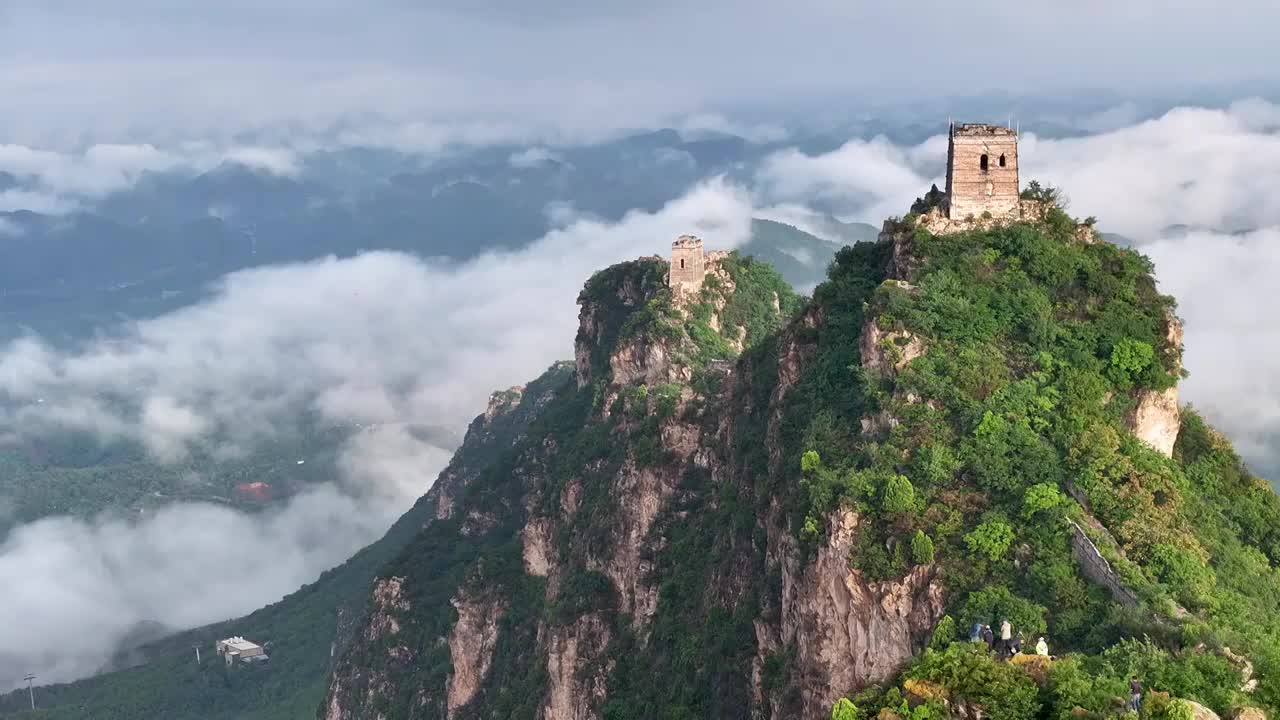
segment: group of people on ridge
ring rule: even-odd
[[[974,642],[984,642],[989,650],[997,651],[1001,657],[1012,657],[1022,652],[1022,640],[1013,637],[1012,626],[1007,618],[1002,618],[1000,625],[1000,635],[998,641],[993,631],[989,625],[976,623],[971,627],[970,640]],[[1035,644],[1035,654],[1048,657],[1049,653],[1047,643],[1042,635]]]
[[[989,651],[997,651],[1001,657],[1011,658],[1021,652],[1022,646],[1021,640],[1013,637],[1012,626],[1007,618],[1002,618],[1000,625],[1000,635],[998,642],[991,626],[977,622],[971,627],[970,640],[974,642],[984,642]],[[1136,712],[1141,708],[1143,689],[1142,684],[1135,675],[1129,682],[1130,695],[1129,708]],[[1041,635],[1035,645],[1035,655],[1050,657],[1047,643]]]

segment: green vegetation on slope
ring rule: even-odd
[[[589,558],[607,557],[618,530],[619,497],[612,484],[627,461],[662,472],[672,464],[660,439],[661,423],[675,420],[711,423],[716,416],[683,395],[688,387],[675,383],[609,389],[608,355],[632,340],[667,342],[678,363],[695,369],[694,384],[711,389],[720,376],[708,363],[737,355],[733,342],[742,341],[748,355],[770,355],[777,331],[801,301],[774,269],[753,259],[732,254],[719,263],[725,278],[709,275],[701,295],[678,312],[665,285],[657,282],[663,263],[646,260],[623,263],[595,274],[580,297],[595,333],[592,359],[594,384],[580,389],[569,382],[544,408],[522,442],[496,459],[456,500],[457,506],[482,509],[480,519],[455,518],[428,526],[381,575],[402,577],[407,610],[384,608],[400,628],[395,635],[359,645],[343,661],[354,686],[341,689],[347,703],[397,719],[411,712],[444,715],[443,688],[451,668],[449,648],[436,639],[448,636],[458,620],[450,599],[473,592],[506,602],[488,679],[456,716],[467,720],[492,717],[534,719],[543,705],[548,683],[545,661],[531,649],[540,643],[539,624],[564,629],[588,615],[598,617],[611,633],[607,659],[615,668],[604,717],[614,720],[660,717],[691,718],[733,711],[747,687],[743,667],[753,655],[751,623],[758,605],[745,599],[732,610],[702,610],[708,577],[730,570],[738,550],[727,545],[726,529],[751,541],[759,507],[734,495],[733,485],[715,485],[706,472],[691,468],[678,479],[680,499],[657,520],[671,544],[657,561],[660,599],[652,636],[641,638],[631,631],[631,617],[620,612],[610,579],[589,565]],[[545,579],[525,574],[520,533],[532,513],[555,518],[563,502],[576,502],[576,510],[553,534],[554,553],[565,575],[552,602],[547,600]],[[394,697],[377,696],[373,706],[359,704],[368,690],[395,687]],[[701,660],[706,647],[733,660],[720,666]],[[384,660],[404,648],[413,658],[402,665]],[[466,530],[468,521],[485,530]]]
[[[815,539],[833,507],[851,504],[865,519],[851,562],[870,578],[896,578],[931,555],[936,558],[960,629],[1009,617],[1028,643],[1045,632],[1058,652],[1073,651],[1036,684],[1027,672],[1010,670],[944,636],[903,677],[938,684],[945,696],[987,706],[991,717],[1069,716],[1073,707],[1104,715],[1135,673],[1152,688],[1199,701],[1222,712],[1247,703],[1275,709],[1280,701],[1276,656],[1280,648],[1280,575],[1275,571],[1280,504],[1267,484],[1249,476],[1228,446],[1188,413],[1175,459],[1167,459],[1132,437],[1124,424],[1140,392],[1160,392],[1177,381],[1179,351],[1166,338],[1173,301],[1156,292],[1149,262],[1135,251],[1075,240],[1072,221],[1055,208],[1042,225],[1023,224],[938,238],[915,229],[912,246],[921,263],[910,287],[886,282],[869,302],[870,313],[882,331],[919,337],[926,351],[890,379],[864,377],[854,362],[832,364],[803,381],[806,386],[860,385],[856,391],[800,393],[787,449],[800,493],[793,499],[802,538]],[[1071,552],[1072,520],[1085,527],[1141,603],[1127,608],[1079,574]],[[1239,691],[1240,673],[1218,650],[1225,644],[1253,659],[1261,684],[1250,696]],[[872,714],[884,706],[899,715],[900,690],[873,692],[854,703]],[[867,436],[856,423],[863,407],[884,412],[895,421]],[[820,303],[838,290],[824,285],[814,295]],[[856,331],[850,328],[838,346],[854,347]]]

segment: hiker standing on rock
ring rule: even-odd
[[[1002,618],[1000,629],[1001,648],[1005,654],[1011,654],[1009,651],[1011,647],[1012,630],[1010,622],[1007,618]]]

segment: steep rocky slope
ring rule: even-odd
[[[1053,206],[1039,206],[1023,223],[932,232],[916,214],[886,222],[881,240],[841,250],[812,300],[801,303],[769,268],[734,255],[713,258],[700,296],[671,297],[662,259],[645,258],[596,273],[583,290],[573,372],[551,372],[527,430],[474,473],[447,472],[424,500],[436,512],[372,588],[368,609],[336,667],[319,716],[328,720],[367,718],[647,718],[990,717],[1107,716],[1135,673],[1154,691],[1147,715],[1178,715],[1189,698],[1220,712],[1278,704],[1280,503],[1267,485],[1249,475],[1224,441],[1176,403],[1182,341],[1171,299],[1158,294],[1144,257],[1104,242]],[[1047,635],[1059,658],[1001,663],[963,639],[962,628],[1007,617],[1026,640]]]

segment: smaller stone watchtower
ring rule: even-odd
[[[985,124],[952,124],[949,131],[946,186],[946,206],[948,219],[981,218],[985,212],[998,219],[1019,211],[1019,186],[1017,132],[1007,127]]]
[[[673,241],[668,283],[674,293],[679,294],[684,292],[696,294],[701,290],[706,268],[706,261],[702,239],[691,235],[683,235]]]

